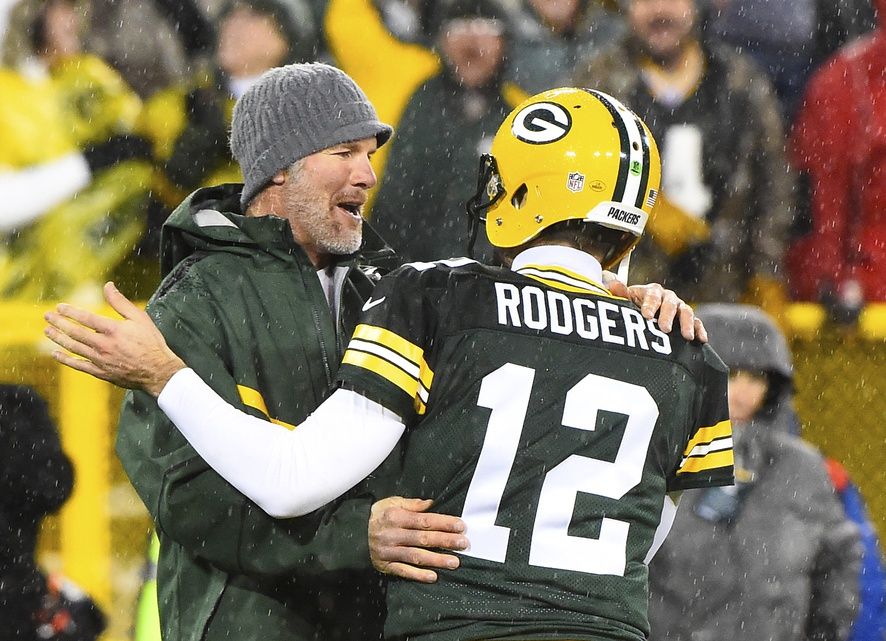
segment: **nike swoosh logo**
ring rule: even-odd
[[[367,311],[385,301],[386,296],[380,298],[376,300],[372,300],[371,298],[366,302],[362,308],[362,311]]]

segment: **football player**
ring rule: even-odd
[[[660,180],[660,157],[651,133],[636,115],[611,96],[589,89],[556,89],[532,97],[506,117],[481,165],[481,192],[470,208],[478,219],[485,212],[485,231],[507,267],[488,267],[469,259],[407,264],[381,279],[343,356],[337,390],[296,431],[286,431],[230,407],[154,336],[155,346],[142,355],[140,381],[201,454],[221,475],[275,517],[300,516],[328,503],[371,473],[400,442],[402,495],[432,498],[436,511],[461,517],[470,546],[459,553],[460,568],[438,573],[436,584],[393,579],[389,585],[386,636],[395,639],[580,639],[635,641],[647,638],[647,565],[667,534],[675,511],[675,494],[687,488],[733,484],[731,432],[727,409],[727,369],[710,347],[661,330],[629,301],[614,296],[602,283],[602,271],[624,263],[653,212]],[[141,313],[118,295],[118,308],[128,319]],[[58,359],[100,375],[96,369],[59,353]]]

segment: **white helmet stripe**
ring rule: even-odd
[[[624,190],[617,189],[613,199],[625,204],[634,205],[638,202],[642,203],[643,191],[648,182],[649,162],[648,147],[638,121],[634,114],[615,98],[602,92],[594,90],[590,92],[598,97],[609,110],[612,115],[622,141],[622,169],[619,173],[619,183],[624,175]]]

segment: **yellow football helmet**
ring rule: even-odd
[[[619,246],[604,259],[604,268],[612,268],[634,248],[653,212],[658,194],[661,176],[660,156],[652,134],[638,116],[616,99],[599,91],[574,88],[561,88],[543,92],[526,100],[508,115],[495,136],[490,153],[482,161],[477,194],[468,207],[479,220],[482,209],[488,209],[485,221],[488,238],[493,246],[504,248],[519,246],[533,239],[543,230],[558,223],[574,220],[592,223],[623,232]]]

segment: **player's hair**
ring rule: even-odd
[[[607,263],[619,252],[630,235],[629,232],[609,228],[579,220],[568,220],[551,226],[543,230],[532,244],[536,245],[545,244],[563,244],[568,245],[592,255],[603,264]]]

